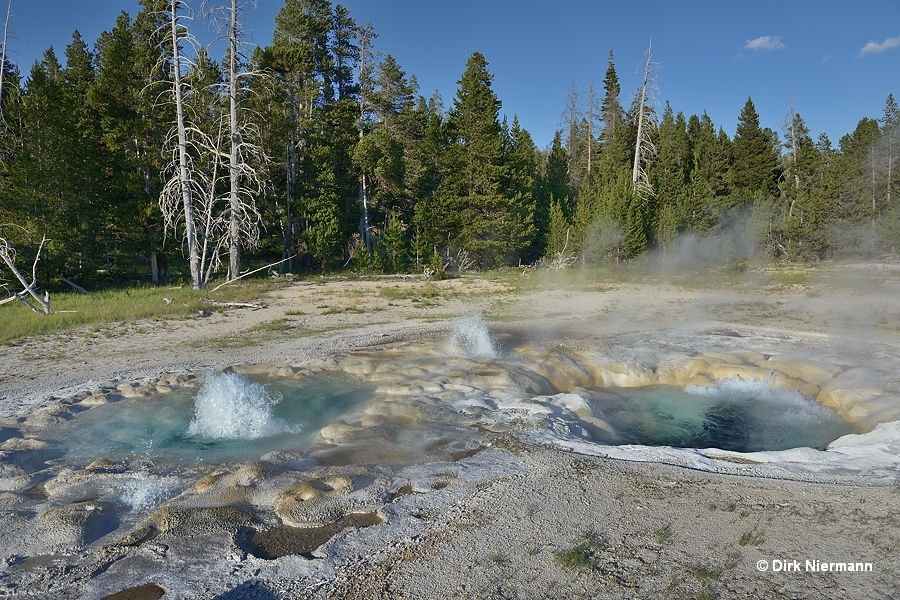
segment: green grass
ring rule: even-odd
[[[434,299],[448,294],[448,292],[440,289],[434,285],[428,285],[426,286],[410,286],[406,287],[396,286],[388,286],[379,288],[378,292],[381,297],[393,300],[405,300],[420,301],[423,299]]]
[[[201,339],[191,343],[191,347],[205,347],[212,346],[217,348],[228,349],[240,348],[259,344],[263,342],[274,341],[291,337],[297,337],[313,335],[318,332],[298,326],[298,322],[285,317],[259,323],[236,333],[220,337],[214,340]]]
[[[764,533],[756,527],[741,534],[738,541],[740,546],[745,546],[749,545],[754,546],[758,546],[765,541]]]
[[[179,288],[147,286],[97,291],[86,295],[69,292],[51,294],[52,313],[48,315],[35,313],[19,301],[0,306],[0,344],[13,344],[26,338],[49,335],[86,328],[100,335],[110,337],[117,324],[130,323],[150,319],[181,319],[195,316],[202,310],[215,310],[214,306],[208,304],[206,291],[192,291],[187,286]],[[265,279],[236,282],[210,295],[209,299],[219,302],[257,302],[262,295],[282,284]],[[165,303],[164,298],[175,301],[170,304]]]
[[[725,568],[720,566],[712,567],[702,565],[698,565],[691,568],[691,573],[696,579],[713,581],[718,580],[725,571]]]
[[[696,600],[715,600],[719,597],[717,592],[712,589],[704,589],[696,596]]]
[[[597,533],[592,531],[588,531],[583,534],[578,542],[570,548],[554,552],[554,558],[558,564],[567,569],[574,570],[594,570],[597,566],[596,561],[599,556],[606,548],[606,544],[602,537]]]
[[[671,524],[667,524],[654,532],[654,536],[659,544],[661,544],[669,540],[673,535],[673,529]]]
[[[741,556],[739,553],[734,552],[726,554],[724,564],[715,566],[699,565],[693,566],[690,570],[691,575],[698,580],[702,582],[713,582],[719,579],[725,572],[733,570],[739,563]]]

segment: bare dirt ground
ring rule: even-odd
[[[429,507],[424,494],[412,494],[391,504],[388,517],[419,522],[415,535],[366,543],[333,544],[333,552],[342,553],[333,570],[315,580],[295,573],[292,560],[264,561],[240,552],[218,557],[204,583],[170,574],[161,579],[149,571],[142,578],[157,585],[135,590],[132,597],[215,598],[896,598],[900,569],[900,485],[874,485],[863,476],[841,484],[757,477],[748,465],[747,475],[725,475],[656,462],[633,462],[589,456],[531,445],[512,436],[499,439],[493,452],[515,466],[490,477],[446,482],[454,493]],[[91,393],[96,388],[169,372],[201,371],[241,363],[291,363],[443,335],[455,316],[481,312],[492,329],[511,337],[555,338],[576,346],[587,331],[618,352],[640,351],[640,345],[677,344],[682,348],[713,335],[735,350],[752,337],[753,351],[802,353],[876,363],[883,374],[900,365],[900,276],[877,266],[820,269],[811,277],[774,279],[762,273],[721,289],[713,283],[661,278],[625,282],[567,279],[532,272],[526,277],[492,280],[472,276],[432,283],[410,278],[292,283],[261,299],[266,309],[233,308],[183,320],[111,325],[108,330],[75,332],[0,348],[0,417],[12,419],[31,413],[59,396]],[[0,570],[0,597],[103,597],[88,585],[63,592],[48,578],[4,586],[5,568]],[[0,490],[0,511],[19,492]],[[191,562],[172,548],[166,560]],[[853,572],[857,565],[871,565],[871,571]],[[881,382],[887,390],[897,381]]]

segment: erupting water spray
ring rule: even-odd
[[[285,421],[275,416],[272,411],[273,406],[280,401],[280,397],[272,397],[264,385],[252,381],[243,375],[236,373],[222,373],[207,378],[197,395],[194,408],[194,415],[188,427],[188,435],[213,439],[255,439],[297,430]]]
[[[490,359],[497,358],[499,354],[491,337],[487,327],[479,313],[473,313],[463,317],[455,322],[451,332],[451,343],[469,357],[474,358]]]

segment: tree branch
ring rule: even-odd
[[[238,277],[229,280],[210,290],[210,292],[214,292],[228,284],[232,283],[252,274],[256,273],[263,270],[280,264],[287,261],[291,260],[297,256],[296,252],[295,254],[289,257],[264,266],[249,272],[243,274]]]
[[[15,265],[15,250],[9,242],[4,238],[0,237],[0,257],[25,289],[11,298],[22,301],[35,312],[46,314],[50,314],[51,310],[49,294],[45,293],[44,298],[40,297],[37,292],[36,278],[36,269],[39,261],[40,253],[45,243],[49,241],[46,237],[43,237],[38,247],[32,267],[32,279],[31,283],[28,282]],[[40,309],[34,305],[27,299],[30,295],[39,305]],[[11,301],[11,299],[7,299],[5,302]]]

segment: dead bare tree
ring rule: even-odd
[[[220,120],[217,135],[215,140],[203,134],[199,129],[194,132],[200,134],[200,138],[206,141],[204,148],[211,151],[207,152],[212,158],[208,177],[202,177],[205,192],[202,196],[202,204],[201,213],[204,218],[202,232],[201,265],[201,272],[203,276],[202,284],[205,288],[211,279],[213,272],[221,266],[221,252],[227,239],[225,222],[217,212],[217,206],[218,200],[216,191],[219,178],[220,152],[224,129]]]
[[[11,15],[11,8],[12,0],[9,0],[6,18],[5,20],[4,27],[2,47],[2,54],[0,54],[0,122],[3,118],[2,96],[6,61],[9,24]]]
[[[240,24],[240,17],[247,5],[257,8],[256,0],[230,0],[230,4],[212,6],[208,0],[203,3],[203,11],[220,31],[224,31],[228,46],[227,96],[229,100],[228,125],[230,144],[228,155],[220,154],[227,162],[229,183],[228,206],[226,210],[228,221],[229,266],[227,279],[232,280],[240,277],[240,252],[242,247],[252,248],[258,246],[261,218],[255,204],[255,197],[263,192],[264,181],[253,165],[266,163],[267,158],[261,147],[251,141],[261,138],[257,125],[242,117],[241,95],[243,90],[240,81],[252,77],[262,77],[261,73],[254,71],[239,70],[240,60],[245,57],[245,43],[242,38],[243,34]]]
[[[8,297],[0,301],[0,305],[15,301],[21,301],[35,312],[49,315],[52,310],[49,295],[46,291],[43,298],[38,294],[37,277],[37,267],[40,257],[41,250],[48,241],[46,237],[42,237],[32,264],[32,275],[30,283],[17,267],[16,262],[17,252],[13,245],[4,237],[0,237],[0,259],[7,267],[22,286],[23,290],[15,293],[11,293]],[[2,287],[9,289],[6,285],[0,283]],[[31,300],[35,301],[38,305],[32,304]]]
[[[176,110],[176,121],[169,137],[169,148],[174,142],[173,163],[178,168],[172,169],[173,174],[161,192],[159,203],[164,219],[166,230],[175,229],[176,224],[183,218],[185,231],[185,237],[188,250],[192,289],[200,289],[202,283],[194,207],[191,162],[188,150],[188,127],[185,115],[184,93],[185,89],[182,77],[182,69],[185,61],[181,54],[181,41],[190,40],[186,29],[180,24],[184,17],[177,11],[183,6],[179,0],[170,0],[167,12],[170,27],[172,86],[171,92]]]
[[[570,228],[566,228],[566,240],[562,249],[554,254],[551,260],[545,264],[549,270],[564,270],[576,263],[578,259],[577,255],[567,250],[569,242]]]
[[[177,12],[183,5],[177,0],[171,0],[167,12],[171,26],[172,51],[170,57],[173,75],[172,96],[176,106],[176,122],[169,134],[166,145],[173,155],[168,168],[170,176],[159,198],[167,230],[174,229],[183,220],[191,267],[192,288],[198,289],[206,286],[222,263],[222,253],[228,247],[229,261],[228,280],[237,278],[241,248],[258,246],[261,216],[256,208],[254,197],[262,192],[263,184],[253,165],[264,164],[266,158],[259,146],[246,141],[259,138],[259,131],[252,123],[242,122],[238,115],[239,98],[238,79],[247,73],[237,73],[237,58],[239,54],[237,18],[240,8],[237,0],[232,0],[230,7],[216,7],[202,12],[206,16],[228,8],[229,74],[225,84],[215,83],[215,103],[228,96],[230,111],[220,113],[216,132],[205,131],[199,124],[202,120],[185,101],[186,95],[198,93],[183,79],[181,71],[192,62],[181,53],[178,43],[185,42],[197,47],[197,42],[180,22],[184,17]],[[229,193],[224,197],[218,194],[226,177],[230,180]],[[226,135],[229,141],[226,149]]]
[[[230,191],[229,197],[231,216],[229,228],[230,247],[229,252],[229,263],[228,280],[233,279],[239,276],[240,268],[240,239],[241,213],[240,209],[241,167],[242,159],[240,151],[241,133],[238,118],[238,82],[237,63],[239,50],[238,45],[238,15],[237,0],[231,0],[229,35],[229,70],[228,74],[229,96],[229,116],[231,149],[229,159],[229,169]]]
[[[372,50],[372,43],[376,35],[371,22],[359,30],[359,37],[360,43],[358,68],[360,85],[359,100],[359,112],[358,133],[360,141],[364,139],[368,112],[370,112],[369,97],[373,91],[373,73],[375,66],[376,53]],[[358,199],[360,207],[360,235],[368,251],[372,251],[372,244],[368,203],[367,174],[364,169],[360,169]]]
[[[654,98],[653,93],[658,91],[653,73],[656,66],[652,61],[652,40],[647,50],[643,73],[643,83],[639,93],[636,118],[637,132],[633,165],[632,182],[635,193],[645,200],[655,194],[645,169],[651,158],[656,155],[656,149],[651,136],[656,128],[653,119],[655,113],[647,102]]]
[[[227,224],[223,216],[217,189],[222,179],[219,169],[223,134],[221,123],[217,136],[212,136],[191,123],[189,119],[185,122],[185,137],[190,167],[190,183],[194,212],[194,228],[197,239],[199,262],[199,288],[206,287],[213,274],[221,265],[221,253],[227,241]],[[172,173],[164,187],[160,197],[160,204],[163,211],[167,229],[172,229],[184,216],[181,199],[182,195],[180,172],[179,145],[175,139],[178,130],[172,128],[167,145],[173,155],[168,167]],[[204,158],[205,167],[201,167],[192,157]]]

